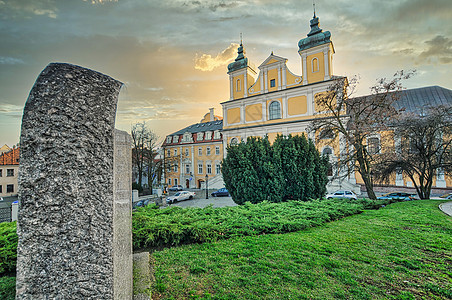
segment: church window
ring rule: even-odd
[[[368,138],[367,142],[368,146],[368,149],[367,149],[370,154],[378,154],[380,151],[380,141],[378,137],[374,137],[372,138]]]
[[[206,154],[207,156],[211,155],[211,149],[212,148],[208,147],[206,149]]]
[[[216,155],[220,155],[220,148],[221,147],[217,146],[215,148],[215,153]]]
[[[241,91],[241,80],[239,79],[237,79],[236,84],[236,91]]]
[[[185,150],[185,156],[189,156],[189,150],[187,147]]]
[[[318,72],[319,70],[319,63],[318,58],[313,58],[312,61],[312,70],[313,74],[314,72]]]
[[[322,139],[333,139],[335,137],[334,134],[333,130],[329,129],[325,129],[321,131],[319,138]]]
[[[174,156],[177,156],[177,149],[174,149]]]
[[[270,103],[269,108],[269,120],[278,119],[282,118],[281,117],[281,109],[279,101],[274,101]]]
[[[202,156],[202,149],[200,146],[198,149],[198,156]]]
[[[276,86],[276,82],[275,79],[271,79],[270,82],[270,87],[275,87]]]
[[[327,147],[323,149],[322,154],[325,155],[331,155],[332,153],[332,149],[328,147]]]

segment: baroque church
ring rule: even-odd
[[[214,115],[213,109],[198,123],[189,126],[167,136],[162,146],[164,150],[164,159],[176,158],[177,163],[165,171],[163,181],[169,186],[180,184],[185,188],[203,188],[207,179],[209,188],[220,188],[224,186],[221,174],[220,162],[226,154],[227,145],[245,141],[249,137],[268,137],[271,143],[278,135],[305,135],[314,141],[319,152],[330,156],[331,161],[337,159],[344,150],[346,144],[340,134],[337,138],[337,142],[333,143],[321,140],[330,137],[322,137],[308,130],[310,123],[321,110],[316,104],[316,99],[326,92],[335,80],[343,77],[333,75],[333,56],[335,52],[330,32],[320,29],[319,19],[315,14],[310,21],[310,33],[298,42],[298,52],[300,56],[302,75],[297,75],[290,71],[286,65],[287,59],[272,53],[256,70],[245,55],[244,45],[240,43],[237,58],[228,65],[230,96],[228,100],[221,103],[222,107],[223,117]],[[404,91],[398,104],[408,111],[433,103],[444,104],[452,104],[452,91],[437,86]],[[339,189],[349,189],[358,194],[365,190],[360,175],[352,173],[342,180],[331,180],[327,187],[329,192]],[[452,189],[452,180],[439,173],[434,187],[445,189]],[[389,185],[402,188],[410,188],[414,184],[405,178],[397,177]],[[372,136],[368,141],[368,145],[379,143],[378,138]]]

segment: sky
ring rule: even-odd
[[[215,114],[222,116],[221,103],[229,99],[229,79],[226,66],[236,57],[241,32],[247,58],[258,67],[271,53],[288,59],[287,65],[293,73],[301,75],[301,64],[297,44],[310,31],[309,22],[313,15],[313,0],[282,1],[266,0],[131,0],[102,1],[80,0],[0,0],[0,144],[16,145],[19,141],[22,112],[29,93],[40,72],[51,62],[65,62],[95,70],[108,75],[124,83],[119,97],[116,127],[130,132],[132,124],[144,121],[162,140],[165,136],[201,120],[211,107],[215,108]],[[330,31],[336,53],[333,59],[333,74],[345,76],[359,75],[361,79],[356,95],[370,94],[369,88],[381,77],[391,78],[397,70],[416,70],[417,75],[404,83],[406,89],[436,85],[452,90],[452,0],[315,0],[315,6],[321,29]]]

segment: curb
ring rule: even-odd
[[[452,217],[452,202],[444,202],[446,203],[442,203],[439,205],[439,209],[444,213],[447,215]]]

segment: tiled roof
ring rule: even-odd
[[[176,135],[181,135],[187,132],[192,133],[202,132],[211,131],[222,130],[223,126],[223,120],[217,120],[219,121],[214,121],[203,123],[199,123],[193,124],[185,128],[171,134],[171,136]]]
[[[13,148],[11,151],[4,153],[0,155],[0,165],[19,165],[19,158],[20,148]]]

